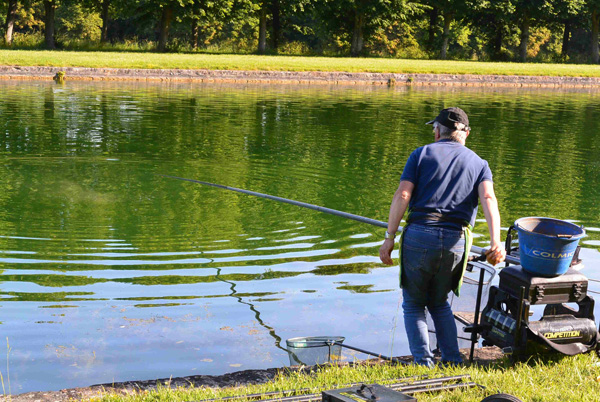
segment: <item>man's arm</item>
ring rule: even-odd
[[[490,264],[495,265],[503,261],[507,255],[500,237],[500,217],[497,200],[494,192],[493,183],[487,180],[479,184],[478,189],[478,193],[488,227],[491,241],[490,244],[490,248],[486,253],[486,259]]]
[[[400,182],[399,186],[394,195],[390,209],[387,232],[391,234],[395,234],[407,208],[415,185],[409,181],[404,180]],[[380,248],[380,258],[383,263],[387,265],[393,265],[393,261],[391,258],[391,253],[394,248],[394,239],[390,238],[384,240],[384,242]]]

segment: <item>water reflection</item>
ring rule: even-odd
[[[236,284],[233,282],[225,279],[220,276],[221,271],[220,267],[217,271],[216,278],[230,285],[231,294],[229,295],[235,298],[239,303],[247,305],[254,314],[255,319],[261,326],[265,328],[274,339],[276,347],[282,350],[287,353],[287,349],[281,346],[282,339],[278,336],[273,328],[264,323],[260,317],[260,313],[252,303],[247,302],[243,300],[242,296],[250,296],[248,295],[239,294],[236,290]],[[252,296],[258,297],[262,297],[275,294],[276,293],[265,293],[261,294],[256,294]],[[264,299],[264,298],[259,301],[273,301],[282,300],[277,298],[269,299]]]
[[[209,85],[93,84],[70,83],[60,87],[48,83],[2,82],[0,106],[0,249],[2,334],[11,341],[11,379],[14,393],[137,379],[221,373],[240,369],[282,366],[289,361],[281,340],[297,336],[340,334],[361,347],[389,355],[409,353],[402,331],[396,328],[398,311],[397,267],[385,267],[377,260],[381,229],[291,206],[159,177],[164,174],[209,181],[316,204],[384,221],[404,163],[411,150],[432,140],[430,130],[423,125],[443,107],[458,103],[469,112],[474,129],[467,144],[490,162],[505,227],[521,216],[538,215],[575,220],[589,228],[582,253],[587,276],[600,280],[600,140],[598,136],[600,92],[437,88],[400,88],[280,87]],[[476,227],[476,245],[485,246],[489,238],[481,215]],[[600,282],[590,281],[590,292],[600,292]],[[467,296],[456,306],[473,304]]]

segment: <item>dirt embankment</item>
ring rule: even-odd
[[[0,396],[0,402],[66,402],[74,400],[85,400],[109,393],[128,394],[153,390],[160,386],[176,388],[181,387],[230,387],[264,383],[271,381],[281,372],[301,369],[297,367],[276,368],[261,370],[248,370],[225,374],[220,376],[200,375],[155,380],[139,381],[130,381],[118,383],[93,385],[89,387],[66,389],[58,391],[38,392],[32,392],[10,396]],[[495,347],[475,348],[474,361],[479,365],[487,365],[502,358],[503,354],[501,350]],[[372,359],[367,362],[374,365],[386,363],[382,360]],[[461,350],[463,357],[467,362],[469,349]],[[399,358],[408,362],[412,361],[412,356],[405,356]],[[312,368],[303,368],[304,371]]]
[[[0,66],[0,79],[11,80],[28,80],[32,79],[51,80],[60,71],[64,71],[66,80],[90,81],[202,82],[239,83],[300,84],[323,85],[377,85],[402,86],[406,85],[421,86],[471,86],[569,88],[600,88],[600,78],[592,77],[567,77],[459,74],[415,74],[393,73],[358,73],[309,71],[305,72],[271,71],[204,70],[162,69],[127,69],[70,67],[66,68],[50,67],[34,67]]]

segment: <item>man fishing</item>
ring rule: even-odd
[[[486,254],[487,261],[494,265],[503,261],[506,255],[500,236],[500,216],[492,180],[492,174],[487,162],[465,146],[466,139],[470,133],[468,115],[456,106],[441,111],[437,117],[425,124],[433,124],[435,142],[416,149],[409,157],[401,176],[400,183],[391,204],[385,240],[380,249],[380,257],[383,263],[392,265],[391,253],[394,247],[394,238],[401,220],[408,208],[406,222],[400,241],[400,285],[402,289],[404,320],[410,349],[416,363],[429,366],[434,366],[434,357],[430,349],[425,309],[429,311],[433,319],[443,364],[459,364],[463,362],[459,351],[456,324],[448,300],[448,294],[451,290],[458,296],[472,241],[471,229],[477,214],[478,199],[481,201],[491,240],[490,247]]]

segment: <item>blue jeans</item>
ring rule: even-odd
[[[447,299],[452,286],[452,272],[462,269],[461,263],[464,252],[465,242],[462,231],[422,225],[410,224],[406,230],[401,251],[402,263],[402,285],[404,321],[411,352],[416,363],[429,366],[434,366],[434,358],[429,346],[429,337],[426,319],[426,307],[432,317],[443,362],[452,363],[462,363],[462,358],[458,349],[457,329],[453,314]]]

